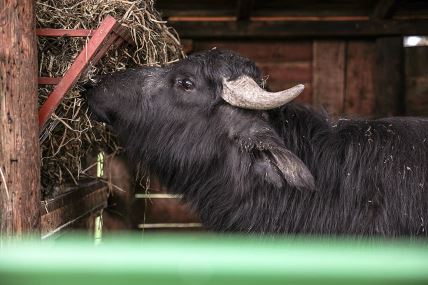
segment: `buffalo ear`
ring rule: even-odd
[[[300,190],[306,190],[315,191],[315,183],[314,178],[310,171],[300,158],[299,159],[294,153],[284,148],[280,148],[278,147],[273,149],[265,150],[261,153],[264,159],[268,159],[270,163],[275,169],[278,174],[290,185]]]

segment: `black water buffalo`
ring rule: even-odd
[[[193,205],[208,228],[222,232],[368,235],[392,236],[427,236],[428,212],[428,120],[413,118],[391,118],[375,120],[332,120],[308,107],[289,102],[303,90],[302,84],[281,92],[268,92],[261,87],[261,72],[252,61],[229,51],[212,50],[192,55],[172,65],[161,68],[154,67],[128,70],[107,76],[87,93],[90,108],[95,118],[110,124],[134,163],[144,163],[173,193],[180,193]]]

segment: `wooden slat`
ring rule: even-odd
[[[133,40],[131,32],[129,28],[125,26],[118,24],[113,27],[113,32],[120,37],[129,44],[135,46],[135,41]]]
[[[132,214],[133,220],[137,222],[137,224],[146,223],[179,223],[183,224],[192,223],[198,223],[200,222],[197,216],[188,204],[183,202],[180,198],[159,198],[155,199],[136,199],[134,203],[134,210]],[[149,190],[148,193],[143,192],[137,193],[145,195],[168,194],[167,189],[161,185],[159,181],[156,177],[152,176],[150,180]]]
[[[93,179],[95,180],[87,179],[79,181],[79,185],[63,185],[64,190],[61,190],[61,194],[53,198],[48,199],[41,201],[43,215],[53,211],[67,204],[71,204],[75,201],[77,201],[82,198],[82,195],[85,195],[105,186],[103,182]]]
[[[375,83],[376,81],[375,90],[376,97],[375,105],[376,111],[379,116],[385,116],[402,115],[405,113],[404,96],[404,54],[403,39],[400,37],[393,37],[391,38],[380,38],[376,40],[377,51],[376,62]]]
[[[276,39],[280,39],[302,37],[368,37],[428,34],[428,20],[381,20],[379,21],[281,21],[269,22],[265,21],[249,22],[194,22],[190,21],[186,22],[169,22],[183,38],[200,39],[212,39],[216,38],[229,39],[245,38]]]
[[[314,41],[313,62],[313,98],[315,106],[324,108],[331,114],[338,115],[343,112],[344,105],[345,83],[345,63],[346,41]]]
[[[59,231],[70,225],[86,215],[106,207],[107,205],[108,190],[104,183],[94,180],[93,181],[83,184],[79,187],[72,187],[69,191],[64,194],[49,200],[43,201],[41,203],[42,218],[41,219],[41,226],[42,238],[46,238],[55,234]]]
[[[38,84],[43,85],[56,85],[61,81],[62,77],[39,77],[38,80]]]
[[[375,101],[374,86],[374,76],[376,61],[376,45],[374,41],[349,41],[347,45],[346,62],[346,84],[344,110],[347,115],[355,115],[367,117],[374,115],[374,105]]]
[[[135,198],[138,199],[177,199],[177,198],[180,199],[184,196],[180,194],[156,193],[137,193],[136,195],[135,193]]]
[[[40,29],[36,29],[36,32],[37,36],[52,37],[89,37],[93,35],[95,31],[96,30],[82,29],[63,29],[43,28],[38,28]]]
[[[179,228],[183,229],[188,228],[201,228],[203,224],[199,223],[149,223],[147,224],[140,224],[139,223],[138,228],[143,229],[175,229]]]
[[[58,84],[40,109],[39,114],[39,123],[40,131],[42,131],[44,125],[61,101],[66,92],[68,91],[79,78],[88,65],[92,58],[100,48],[102,44],[117,22],[112,16],[108,16],[101,24],[87,44],[68,70],[59,84]]]

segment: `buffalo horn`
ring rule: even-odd
[[[285,90],[277,92],[269,92],[263,89],[251,78],[247,76],[242,76],[237,79],[230,81],[223,79],[223,90],[222,97],[225,101],[234,106],[245,109],[266,110],[276,108],[286,104],[296,98],[304,89],[304,85],[300,84]]]

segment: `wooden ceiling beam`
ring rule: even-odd
[[[251,16],[251,14],[254,4],[254,0],[238,0],[237,2],[237,6],[236,11],[237,9],[236,16],[238,21],[249,21]]]
[[[395,12],[397,4],[397,0],[379,0],[376,5],[371,16],[372,19],[388,19],[392,17]]]
[[[238,38],[271,38],[278,39],[302,37],[374,37],[385,36],[399,36],[421,34],[428,34],[428,20],[384,20],[372,21],[367,21],[255,21],[245,22],[241,21],[233,22],[194,22],[190,21],[182,22],[169,22],[175,28],[182,38],[198,39],[227,38],[235,39]]]

